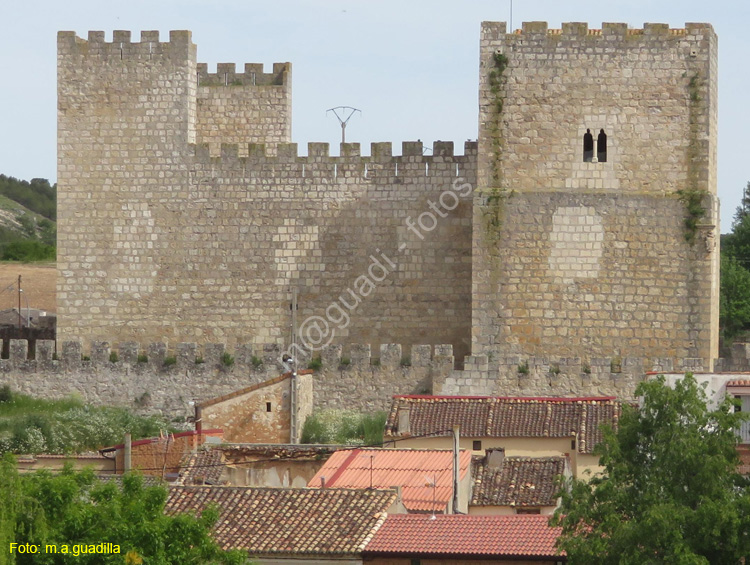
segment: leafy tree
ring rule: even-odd
[[[0,175],[0,194],[12,199],[32,211],[54,221],[56,218],[56,185],[51,186],[46,179],[35,178],[28,182],[4,175]]]
[[[1,515],[6,521],[0,536],[7,530],[8,519],[13,527],[13,542],[39,545],[43,549],[48,544],[57,546],[58,553],[40,551],[35,554],[23,553],[9,554],[7,543],[0,553],[0,565],[110,564],[139,563],[154,565],[240,565],[248,562],[247,554],[240,551],[225,552],[210,538],[210,530],[218,518],[218,512],[211,508],[197,518],[187,514],[168,516],[164,514],[167,491],[165,487],[144,487],[141,477],[133,474],[122,476],[122,487],[113,481],[103,482],[97,479],[91,471],[75,472],[68,466],[61,474],[53,475],[47,472],[19,476],[7,457],[0,468],[0,485],[14,484],[15,505]],[[66,544],[71,552],[73,544],[96,545],[108,542],[118,545],[121,553],[63,554],[62,547]]]
[[[750,487],[746,479],[737,473],[736,431],[746,415],[734,412],[733,403],[727,398],[715,409],[707,409],[705,393],[690,373],[671,389],[662,377],[639,384],[635,395],[643,397],[641,409],[624,405],[618,430],[605,429],[603,442],[596,448],[604,471],[587,482],[574,479],[568,482],[553,522],[564,527],[558,546],[565,550],[572,565],[638,565],[663,564],[686,565],[737,564],[741,558],[750,555]]]
[[[746,329],[750,327],[750,272],[742,266],[736,258],[730,255],[722,255],[721,260],[720,322],[722,337],[726,340],[730,340]]]
[[[748,182],[743,192],[743,193],[740,205],[736,208],[733,225],[733,228],[738,224],[742,222],[746,217],[750,216],[750,182]]]

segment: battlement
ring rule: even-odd
[[[242,158],[282,162],[319,163],[329,160],[331,164],[342,162],[350,163],[355,162],[365,163],[392,162],[404,161],[425,163],[447,161],[464,162],[477,159],[477,141],[465,141],[463,155],[454,155],[454,142],[434,141],[431,154],[424,155],[424,147],[421,141],[406,141],[402,143],[401,155],[393,155],[393,147],[391,142],[371,142],[370,156],[361,155],[360,143],[341,143],[339,156],[330,156],[330,144],[321,142],[309,142],[307,156],[299,156],[297,143],[279,143],[272,153],[265,144],[254,143],[244,144],[227,143],[217,144],[207,143],[192,145],[193,153],[197,161],[216,160],[235,161]]]
[[[56,354],[55,340],[36,340],[34,351],[30,350],[28,341],[24,339],[11,339],[9,345],[9,355],[7,359],[0,359],[0,368],[3,364],[18,367],[28,362],[36,362],[34,369],[58,365],[65,369],[106,366],[112,369],[140,364],[156,369],[164,369],[169,367],[214,369],[223,365],[229,370],[234,367],[274,370],[277,366],[281,368],[282,346],[272,343],[259,345],[247,344],[237,345],[232,351],[222,343],[208,343],[201,346],[195,343],[177,343],[170,346],[163,342],[140,344],[136,342],[122,342],[113,347],[108,341],[91,341],[85,349],[82,342],[74,340],[64,340]],[[306,362],[313,358],[320,358],[323,365],[328,368],[376,368],[393,369],[399,367],[429,367],[434,362],[454,366],[453,345],[422,345],[381,344],[378,355],[373,355],[371,344],[353,344],[348,345],[329,345],[313,352],[300,351]]]
[[[166,59],[172,57],[182,58],[187,61],[189,52],[195,52],[195,46],[192,42],[192,35],[190,31],[184,30],[169,31],[169,42],[160,42],[159,31],[140,31],[140,42],[132,42],[131,31],[114,30],[112,42],[105,41],[105,31],[89,31],[86,39],[77,36],[76,32],[70,31],[58,31],[58,51],[69,56],[75,54],[80,56],[127,60],[140,59],[146,60],[162,58]]]
[[[713,34],[713,27],[706,23],[686,23],[684,28],[670,28],[668,24],[656,23],[645,23],[643,28],[630,28],[624,23],[603,22],[601,29],[589,29],[588,24],[584,22],[570,22],[562,24],[562,28],[556,29],[548,28],[547,22],[539,21],[532,22],[523,22],[521,29],[517,29],[508,35],[506,22],[482,22],[483,30],[492,31],[497,36],[507,34],[508,40],[516,40],[545,38],[556,39],[575,39],[597,37],[602,37],[606,39],[631,39],[635,37],[650,38],[696,38],[707,35]]]
[[[198,63],[197,68],[199,86],[213,87],[218,86],[283,86],[288,84],[291,67],[291,63],[273,63],[273,71],[269,73],[264,73],[264,67],[262,63],[245,63],[244,73],[237,73],[235,63],[218,63],[216,73],[208,73],[208,65],[204,63]]]

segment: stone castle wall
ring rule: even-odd
[[[401,156],[394,156],[390,143],[373,144],[371,157],[361,156],[358,144],[343,144],[340,157],[329,156],[328,144],[309,144],[307,156],[298,156],[296,145],[287,143],[289,131],[289,66],[279,63],[269,77],[250,64],[241,76],[229,65],[221,65],[214,76],[196,63],[196,51],[188,32],[173,32],[168,43],[159,43],[153,32],[144,32],[141,43],[129,43],[129,34],[116,31],[114,43],[106,43],[96,31],[85,41],[65,31],[59,37],[59,96],[60,114],[58,340],[82,340],[255,343],[289,344],[291,288],[299,289],[299,323],[314,315],[325,320],[331,331],[316,344],[351,342],[453,344],[462,354],[469,351],[471,272],[471,191],[476,181],[476,144],[467,143],[463,155],[455,155],[451,142],[435,142],[432,155],[424,156],[421,142],[404,142]],[[246,142],[254,137],[271,145]]]
[[[58,340],[99,340],[88,362],[80,363],[81,346],[65,345],[62,361],[8,361],[6,369],[16,386],[54,396],[72,391],[129,405],[149,391],[155,409],[181,414],[189,400],[211,398],[278,375],[278,353],[290,343],[292,290],[298,293],[297,321],[310,345],[322,346],[323,368],[315,387],[315,406],[381,410],[394,393],[581,395],[610,394],[629,397],[647,370],[711,369],[718,345],[718,201],[716,197],[716,35],[706,23],[675,30],[656,23],[634,31],[621,24],[604,24],[602,30],[589,30],[585,24],[566,24],[558,31],[536,21],[509,35],[501,23],[482,24],[479,140],[456,155],[451,142],[436,142],[427,157],[420,142],[405,142],[398,157],[389,142],[372,144],[370,157],[361,155],[359,143],[341,144],[340,156],[330,156],[328,144],[310,143],[305,157],[289,142],[291,127],[291,65],[278,62],[270,73],[251,63],[239,74],[233,64],[220,64],[215,74],[199,63],[189,32],[171,32],[169,42],[159,42],[158,32],[143,32],[139,43],[130,42],[130,32],[115,32],[112,43],[95,31],[85,41],[66,31],[58,36],[59,169],[58,174]],[[113,364],[103,343],[156,342],[146,364],[136,363],[131,344]],[[583,135],[607,133],[607,159],[583,159]],[[697,194],[705,212],[687,229],[685,195]],[[235,367],[221,366],[218,342],[237,348]],[[205,344],[205,363],[196,364],[194,343]],[[368,343],[382,352],[376,365],[368,348],[347,343]],[[175,366],[162,367],[167,350],[178,352]],[[269,359],[259,370],[251,363],[252,354]],[[464,372],[452,368],[468,354]]]
[[[233,63],[218,63],[216,73],[208,73],[207,65],[198,63],[197,68],[197,143],[208,143],[215,154],[219,154],[221,143],[239,143],[240,156],[247,156],[248,143],[265,143],[272,152],[278,143],[291,143],[291,120],[292,116],[291,95],[291,63],[275,63],[271,73],[264,73],[262,64],[245,64],[244,73],[237,73]]]
[[[718,206],[715,176],[716,129],[716,38],[709,24],[688,24],[685,29],[671,30],[662,24],[647,24],[644,29],[630,30],[623,24],[604,24],[603,30],[588,30],[586,24],[565,24],[562,30],[549,30],[544,22],[531,22],[518,33],[505,34],[505,24],[483,23],[481,45],[479,179],[473,226],[473,353],[501,356],[604,358],[617,356],[655,359],[660,357],[701,358],[708,368],[718,349]],[[687,211],[678,191],[701,192],[705,212],[696,230],[685,229]],[[584,162],[583,138],[589,128],[595,141],[601,129],[607,134],[606,162],[594,150],[591,162]]]
[[[229,350],[222,344],[179,343],[169,349],[164,343],[140,344],[131,342],[112,347],[106,342],[94,342],[86,346],[91,355],[83,355],[84,349],[79,341],[63,341],[55,355],[55,341],[37,340],[35,351],[29,354],[27,340],[11,340],[9,359],[0,359],[0,386],[7,384],[17,392],[52,399],[74,395],[94,404],[122,406],[144,413],[161,413],[172,418],[190,418],[195,413],[193,404],[230,394],[249,386],[275,378],[289,369],[279,364],[280,348],[276,343],[257,346],[246,344]],[[393,394],[423,394],[431,392],[433,379],[440,381],[453,372],[454,360],[451,345],[415,345],[403,348],[400,344],[380,345],[379,353],[371,354],[371,345],[326,346],[321,352],[322,368],[313,375],[313,405],[316,410],[331,408],[366,411],[387,410]],[[232,361],[229,365],[225,354],[231,354]]]

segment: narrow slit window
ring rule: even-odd
[[[271,402],[266,402],[266,412],[271,412],[272,410],[272,406]]]
[[[583,137],[583,162],[592,162],[594,154],[594,138],[589,129],[587,129]]]
[[[607,136],[603,129],[600,129],[597,139],[597,160],[600,162],[607,162]]]

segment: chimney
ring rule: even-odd
[[[399,435],[405,435],[410,434],[410,407],[401,407],[398,412],[398,431]]]
[[[321,476],[320,479],[321,483],[320,487],[321,489],[325,489],[326,487],[326,478],[325,476]]]
[[[125,474],[131,471],[131,463],[132,445],[131,434],[127,432],[124,437],[124,462],[123,466]]]
[[[498,469],[502,468],[504,462],[505,456],[505,450],[502,448],[487,449],[486,464],[487,468],[492,469]]]

